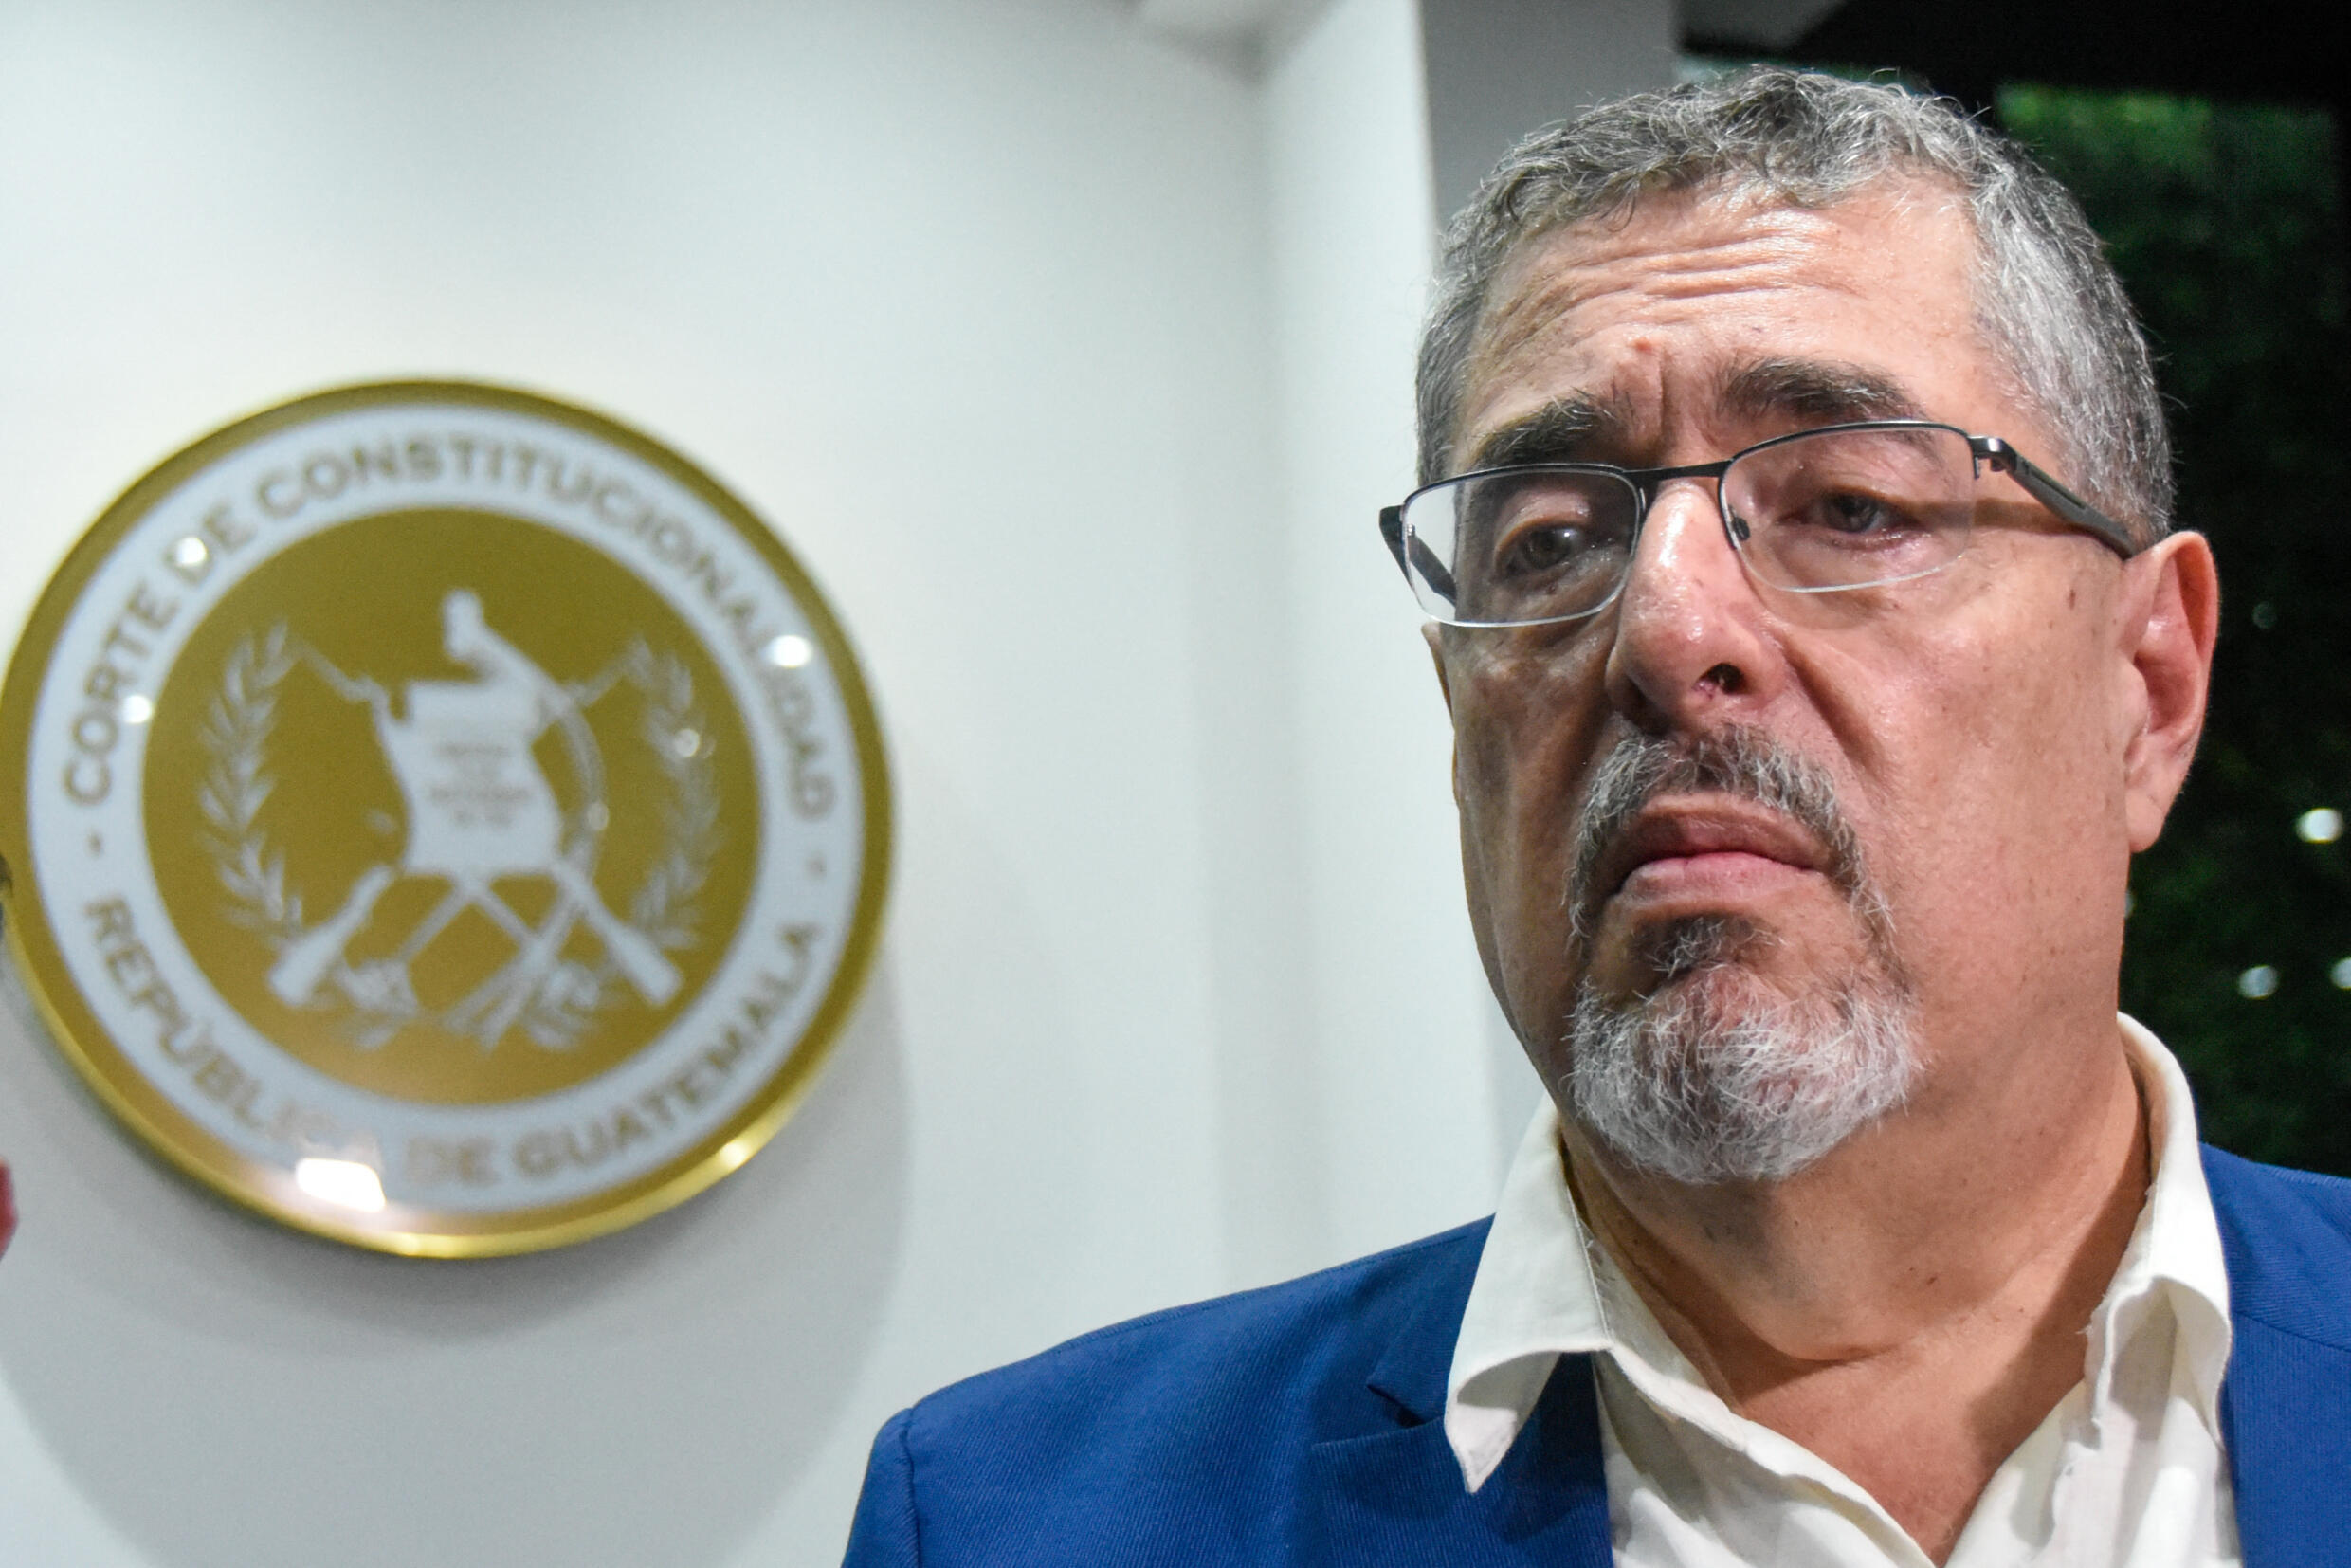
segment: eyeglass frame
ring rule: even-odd
[[[1663,483],[1684,478],[1714,479],[1718,514],[1734,553],[1749,564],[1721,481],[1733,465],[1761,450],[1821,435],[1905,429],[1947,431],[1963,439],[1981,476],[1984,467],[2008,476],[2060,520],[2092,537],[2127,561],[2147,548],[2129,529],[2082,499],[1999,437],[1974,434],[1946,422],[1918,419],[1882,419],[1846,422],[1796,430],[1754,444],[1716,462],[1665,467],[1627,468],[1600,462],[1540,462],[1501,465],[1453,475],[1415,488],[1400,502],[1379,509],[1379,527],[1385,543],[1410,586],[1414,582],[1403,522],[1405,511],[1425,493],[1476,480],[1522,473],[1586,473],[1605,475],[1629,483],[1637,501],[1630,540],[1635,546]],[[1554,624],[1595,615],[1615,600],[1631,572],[1597,605],[1574,614],[1525,622],[1447,622],[1439,624],[1496,628]],[[1422,546],[1421,576],[1450,601],[1451,571]],[[1883,586],[1883,582],[1863,582],[1788,592],[1823,593]]]

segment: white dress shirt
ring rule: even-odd
[[[1545,1103],[1515,1158],[1472,1286],[1449,1376],[1444,1428],[1471,1491],[1483,1486],[1513,1444],[1561,1353],[1594,1353],[1614,1558],[1632,1567],[1929,1568],[1930,1559],[1878,1502],[1843,1473],[1793,1440],[1733,1413],[1676,1348],[1617,1267],[1584,1226],[1564,1176],[1556,1109]],[[2071,1568],[2233,1568],[2241,1559],[2218,1421],[2219,1389],[2231,1344],[2228,1287],[2218,1230],[2199,1158],[2191,1094],[2176,1060],[2153,1035],[2126,1016],[2121,1021],[2148,1113],[2153,1182],[2114,1279],[2087,1326],[2084,1376],[1990,1479],[1947,1561],[1947,1568],[2064,1564]]]

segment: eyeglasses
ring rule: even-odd
[[[1467,473],[1424,487],[1379,515],[1382,533],[1425,612],[1444,625],[1522,626],[1580,619],[1606,608],[1624,587],[1644,519],[1665,482],[1681,479],[1714,479],[1721,519],[1734,550],[1757,581],[1795,593],[1832,593],[1897,583],[1939,572],[1965,554],[1976,520],[1977,487],[1987,470],[2007,475],[2055,517],[2128,558],[2141,548],[2127,529],[2085,501],[2002,441],[1926,420],[1879,420],[1824,427],[1766,440],[1716,463],[1638,470],[1590,463],[1512,465]]]

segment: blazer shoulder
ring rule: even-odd
[[[2230,1277],[2233,1314],[2317,1343],[2351,1351],[2351,1179],[2253,1162],[2208,1146],[2203,1151],[2208,1182],[2220,1230]]]
[[[1433,1362],[1438,1386],[1487,1227],[1484,1221],[1289,1282],[1160,1312],[1102,1329],[931,1395],[890,1423],[868,1479],[874,1541],[886,1523],[961,1562],[1257,1563],[1277,1560],[1315,1444],[1412,1425],[1415,1414],[1374,1375],[1404,1365],[1418,1389]]]
[[[1169,1308],[1091,1331],[1017,1362],[952,1384],[913,1407],[918,1429],[1011,1402],[1137,1400],[1180,1388],[1188,1400],[1219,1382],[1238,1382],[1272,1394],[1271,1385],[1355,1374],[1360,1381],[1430,1300],[1457,1281],[1464,1298],[1491,1221],[1481,1221],[1275,1285]]]

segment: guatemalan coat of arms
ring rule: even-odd
[[[797,560],[741,503],[686,461],[612,421],[543,398],[468,383],[395,383],[337,390],[265,411],[195,443],[135,485],[94,527],[44,594],[0,695],[0,745],[23,792],[0,801],[0,849],[12,872],[10,943],[62,1048],[123,1121],[191,1175],[288,1223],[365,1246],[435,1256],[514,1251],[597,1233],[679,1200],[743,1162],[786,1117],[838,1027],[874,942],[888,852],[888,790],[873,711],[844,633]]]

